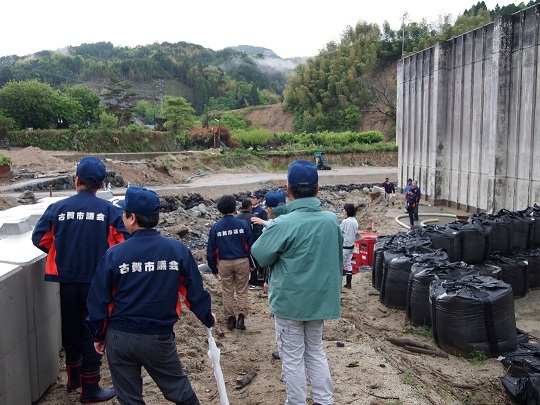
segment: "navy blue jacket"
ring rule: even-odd
[[[255,206],[257,207],[253,207],[251,213],[255,216],[265,221],[268,219],[268,215],[266,210],[259,205]],[[258,226],[253,228],[254,234],[254,240],[258,239],[262,233],[263,228],[262,226]]]
[[[421,195],[420,187],[414,187],[412,188],[414,193],[417,197],[418,201],[420,201]]]
[[[408,194],[407,197],[407,209],[412,209],[416,207],[418,203],[418,196],[413,191],[413,194]]]
[[[185,304],[201,321],[205,326],[210,327],[215,323],[211,311],[211,297],[204,288],[197,264],[188,248],[180,242],[160,235],[154,228],[137,230],[129,240],[111,248],[100,261],[90,288],[87,303],[89,314],[86,321],[95,340],[104,340],[107,328],[131,333],[152,334],[163,334],[172,333],[174,324],[181,314],[180,295],[184,297]]]
[[[210,230],[207,248],[207,258],[208,264],[213,274],[218,274],[218,261],[221,259],[228,259],[226,260],[248,257],[253,243],[254,239],[250,224],[245,220],[237,218],[232,215],[226,215],[213,225]]]
[[[395,193],[395,187],[393,183],[391,182],[385,182],[384,184],[383,182],[383,186],[385,190],[386,194]]]
[[[46,262],[45,280],[66,283],[91,283],[96,268],[99,261],[108,248],[123,241],[129,237],[122,221],[122,209],[105,200],[98,197],[91,191],[83,190],[74,195],[49,205],[35,227],[32,236],[33,244],[48,254]]]

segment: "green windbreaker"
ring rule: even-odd
[[[337,216],[323,209],[318,199],[314,197],[297,199],[286,204],[287,213],[277,217],[252,246],[252,254],[261,266],[271,266],[269,286],[269,305],[273,314],[284,319],[303,321],[340,318],[340,298],[343,260],[342,251],[343,240]]]

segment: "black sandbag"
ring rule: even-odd
[[[532,207],[528,207],[529,214],[534,221],[531,226],[531,247],[540,247],[540,207],[536,204]]]
[[[381,250],[374,250],[373,254],[372,271],[372,285],[375,289],[380,290],[380,286],[382,282],[382,278],[384,265],[384,250],[380,249]]]
[[[515,249],[512,256],[519,260],[527,262],[527,274],[529,286],[529,289],[533,289],[540,288],[540,248],[534,249]]]
[[[390,308],[399,309],[405,309],[406,307],[409,278],[413,264],[417,263],[424,264],[430,263],[437,264],[442,264],[447,262],[447,253],[441,250],[437,251],[410,255],[408,254],[396,257],[391,260],[385,268],[379,297],[381,302]]]
[[[457,280],[466,275],[475,275],[477,273],[473,266],[469,266],[464,262],[444,263],[414,263],[411,269],[411,273],[409,278],[407,291],[406,312],[407,317],[415,326],[431,326],[431,311],[429,299],[429,287],[432,281],[436,278],[443,280]]]
[[[471,357],[474,351],[481,351],[488,357],[511,351],[516,347],[517,339],[512,288],[509,284],[491,277],[479,276],[466,276],[457,281],[435,279],[430,285],[430,296],[432,329],[435,342],[446,352],[465,357]]]
[[[389,308],[400,309],[405,309],[406,303],[407,285],[413,261],[412,256],[403,255],[394,258],[388,263],[388,267],[385,267],[379,298],[381,302]]]
[[[487,235],[487,250],[486,255],[488,256],[496,252],[500,254],[506,255],[510,254],[512,249],[513,221],[509,216],[499,216],[482,213],[473,216],[473,221],[480,221],[485,227],[489,227],[489,231]]]
[[[436,249],[432,248],[431,240],[428,236],[423,234],[421,230],[414,229],[406,233],[407,237],[400,241],[408,254],[418,254],[432,252]]]
[[[518,328],[517,328],[516,334],[517,332],[517,340],[518,344],[520,344],[529,343],[529,336],[528,332],[522,330]]]
[[[478,273],[478,275],[483,276],[488,276],[492,277],[496,279],[502,280],[502,268],[499,266],[489,262],[485,262],[477,264],[471,265]]]
[[[501,210],[496,214],[499,216],[508,216],[513,222],[513,231],[511,240],[513,249],[528,249],[531,245],[531,231],[532,223],[535,221],[529,216],[524,215],[519,212],[515,212],[506,210]]]
[[[540,405],[540,374],[536,374],[531,376],[518,378],[512,377],[500,377],[502,383],[507,393],[513,401],[520,405]]]
[[[488,261],[484,263],[493,264],[502,268],[502,280],[511,285],[513,290],[514,297],[518,298],[526,295],[529,289],[528,272],[528,268],[527,263],[514,257],[493,254]]]
[[[461,260],[469,264],[481,263],[486,259],[487,249],[487,236],[490,228],[484,227],[480,221],[466,222],[460,221],[456,221],[447,225],[447,227],[455,230],[460,233],[460,238]]]
[[[428,236],[434,249],[441,249],[447,252],[449,262],[457,262],[461,261],[461,250],[460,233],[454,229],[446,227],[441,227],[432,225],[428,225],[423,228],[424,234]]]
[[[540,373],[540,345],[533,343],[518,343],[515,349],[500,356],[499,360],[504,367],[508,375],[515,377],[526,377],[531,375]]]
[[[378,290],[380,290],[380,286],[381,286],[384,267],[384,253],[388,248],[389,246],[398,245],[400,244],[399,241],[402,237],[403,233],[399,233],[397,234],[377,237],[376,241],[374,245],[372,268],[372,286]]]
[[[386,272],[387,273],[390,262],[394,259],[402,256],[406,256],[406,252],[403,246],[398,247],[392,246],[383,252],[384,259],[383,260],[383,267],[382,272],[380,276],[380,280],[379,291],[382,291],[385,277]]]

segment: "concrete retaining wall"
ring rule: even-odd
[[[540,201],[540,118],[540,96],[537,88],[539,82],[540,6],[536,5],[511,16],[498,16],[493,23],[447,41],[441,42],[432,47],[403,59],[398,63],[397,134],[399,149],[399,182],[402,187],[408,177],[419,180],[424,200],[472,211],[496,212],[501,209],[519,210]]]
[[[38,400],[58,375],[59,352],[61,348],[59,292],[58,284],[44,282],[45,254],[31,244],[31,230],[50,201],[31,206],[21,206],[0,212],[0,285],[0,373],[0,405],[27,404]]]

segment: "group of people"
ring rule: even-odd
[[[47,254],[45,280],[60,283],[62,345],[66,349],[67,391],[81,388],[80,400],[84,403],[107,401],[116,395],[120,404],[143,404],[141,367],[145,368],[168,400],[179,405],[196,405],[200,403],[182,367],[177,352],[173,327],[180,315],[180,298],[207,328],[215,326],[216,318],[212,311],[210,294],[204,289],[202,277],[190,250],[182,242],[161,236],[155,228],[159,222],[160,200],[156,192],[137,186],[128,187],[123,201],[115,205],[96,196],[105,179],[106,167],[100,159],[89,155],[78,163],[75,176],[76,194],[49,205],[33,231],[32,242]],[[276,339],[282,364],[282,378],[286,386],[287,404],[307,404],[307,371],[313,403],[320,405],[333,404],[333,387],[322,339],[324,320],[339,318],[342,269],[349,275],[349,267],[344,266],[343,254],[350,251],[351,235],[355,227],[354,206],[345,205],[346,220],[340,225],[336,215],[323,209],[317,197],[319,189],[317,167],[311,162],[299,160],[289,165],[286,192],[269,192],[264,196],[267,211],[260,206],[261,195],[255,193],[243,201],[238,214],[234,196],[225,195],[218,200],[217,207],[223,217],[210,228],[207,252],[208,264],[214,276],[221,280],[224,318],[229,329],[245,329],[245,319],[248,313],[248,291],[250,283],[258,283],[253,273],[262,268],[270,310],[274,316]],[[106,389],[99,385],[101,361],[106,350],[114,388]]]
[[[419,220],[418,213],[418,209],[421,197],[421,193],[418,181],[414,181],[409,177],[406,184],[404,188],[405,202],[405,209],[409,216],[410,226],[411,228],[414,227],[414,222]],[[394,185],[387,176],[382,185],[385,191],[386,198],[390,198],[395,197],[396,190]]]
[[[95,195],[105,181],[106,167],[100,159],[89,155],[78,163],[75,176],[76,194],[48,206],[32,233],[33,244],[47,253],[45,280],[60,283],[61,330],[62,344],[65,349],[68,391],[81,388],[80,399],[82,403],[104,402],[116,396],[121,405],[143,404],[141,368],[145,368],[169,401],[183,405],[196,405],[200,403],[181,365],[177,352],[173,328],[180,314],[179,296],[183,297],[187,306],[208,329],[215,323],[210,294],[205,290],[198,266],[189,249],[178,241],[161,236],[155,228],[159,221],[160,201],[157,193],[138,186],[128,187],[123,201],[117,206]],[[106,389],[99,385],[101,361],[107,347],[108,362],[114,388]]]

